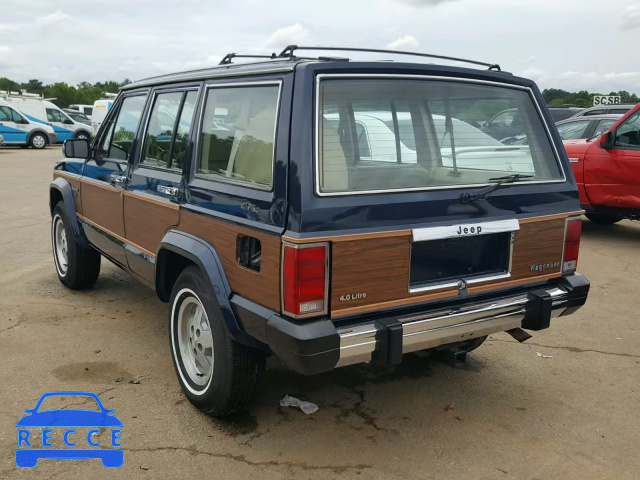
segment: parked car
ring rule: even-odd
[[[622,115],[612,114],[602,115],[572,118],[556,123],[556,126],[560,135],[563,140],[575,140],[588,138],[601,135],[620,119]]]
[[[584,109],[577,113],[570,118],[573,118],[587,116],[599,115],[608,114],[614,114],[623,115],[632,109],[636,105],[630,104],[617,104],[619,105],[600,106],[596,106]]]
[[[75,110],[71,109],[63,109],[64,112],[75,121],[78,122],[83,123],[90,126],[91,124],[91,119],[85,115],[85,114]]]
[[[571,314],[586,301],[590,283],[576,272],[582,219],[577,189],[560,137],[543,119],[544,100],[534,82],[497,71],[499,66],[486,64],[487,70],[413,63],[313,58],[305,51],[319,48],[290,46],[272,59],[248,64],[233,64],[229,54],[219,67],[147,79],[123,87],[92,145],[82,138],[65,142],[64,159],[56,165],[50,191],[54,264],[61,283],[75,290],[94,286],[103,256],[155,289],[160,300],[170,303],[170,348],[177,376],[187,398],[204,412],[218,417],[242,409],[250,402],[269,355],[275,355],[292,370],[309,375],[356,363],[400,364],[404,353],[437,348],[455,364],[493,333],[507,331],[521,341],[529,337],[522,329],[537,330],[548,328],[552,317]],[[530,147],[513,147],[527,160],[527,173],[516,173],[500,159],[501,145],[492,145],[495,155],[476,155],[472,168],[463,162],[465,149],[484,148],[485,137],[470,138],[458,122],[475,115],[479,104],[488,112],[502,106],[518,109]],[[388,114],[392,122],[366,124],[368,139],[380,135],[385,144],[366,151],[357,120],[372,112]],[[436,125],[444,116],[444,134]]]
[[[69,105],[69,109],[79,112],[83,114],[90,119],[91,119],[92,114],[93,110],[93,105],[79,104],[71,104],[73,105]]]
[[[52,127],[48,125],[32,121],[25,115],[10,104],[4,100],[0,98],[0,131],[5,145],[15,145],[23,147],[31,147],[35,149],[42,149],[49,145],[57,142],[57,137]]]
[[[569,118],[583,110],[583,108],[577,107],[549,107],[549,111],[554,122],[558,122],[565,119]]]
[[[640,161],[640,103],[608,129],[604,134],[584,140],[568,141],[564,142],[577,181],[580,194],[580,202],[588,217],[592,222],[602,224],[613,224],[625,218],[636,219],[640,218],[640,174],[638,168]]]

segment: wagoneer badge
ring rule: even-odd
[[[530,270],[531,272],[538,271],[543,271],[545,270],[559,268],[560,264],[560,262],[556,262],[552,263],[540,264],[534,265],[530,265]]]

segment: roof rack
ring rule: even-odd
[[[231,53],[227,53],[219,63],[219,65],[227,65],[232,64],[232,58],[260,58],[273,59],[277,58],[275,52],[270,55],[250,55]]]
[[[309,47],[305,46],[289,45],[276,56],[272,56],[271,58],[295,58],[294,52],[297,50],[313,50],[336,51],[344,51],[361,52],[394,54],[415,56],[440,59],[468,63],[487,67],[490,70],[502,71],[498,64],[494,64],[472,60],[465,59],[440,55],[403,51],[392,50],[348,47]]]

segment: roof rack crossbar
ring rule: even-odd
[[[227,65],[232,63],[232,58],[261,58],[272,59],[276,58],[275,52],[269,55],[250,55],[231,53],[227,53],[219,63],[219,65]]]
[[[276,56],[279,58],[294,58],[294,54],[295,50],[313,50],[336,51],[371,52],[372,53],[381,53],[416,56],[454,61],[484,66],[491,70],[501,71],[499,64],[494,64],[472,60],[465,59],[440,55],[413,52],[382,49],[359,48],[353,47],[313,47],[293,45],[288,45]]]

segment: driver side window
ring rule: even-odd
[[[142,114],[146,102],[147,94],[125,97],[122,102],[116,118],[111,118],[106,132],[102,138],[98,151],[99,157],[104,158],[108,158],[125,162],[128,161],[133,148],[134,142]]]
[[[617,128],[616,132],[615,145],[621,147],[633,147],[637,148],[640,147],[640,112],[637,112],[626,119],[624,123]]]

